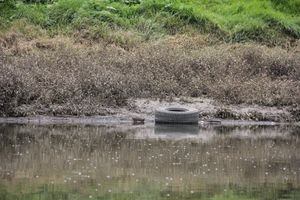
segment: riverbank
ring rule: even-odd
[[[196,2],[175,1],[169,5],[167,1],[127,2],[59,0],[39,3],[32,1],[6,1],[1,3],[0,8],[5,11],[0,14],[0,85],[0,117],[65,116],[91,116],[116,114],[124,110],[130,111],[138,107],[134,102],[144,99],[173,102],[174,99],[188,99],[188,101],[208,100],[212,102],[214,109],[206,113],[207,108],[202,105],[203,116],[239,119],[282,121],[300,121],[300,44],[297,6],[293,6],[294,0],[283,3],[268,1],[232,1],[228,6],[221,2],[207,2],[194,9]],[[250,16],[253,24],[249,24],[243,19]],[[146,8],[153,9],[150,13],[139,12]],[[117,19],[129,22],[119,24]],[[102,17],[96,17],[90,13],[98,14]],[[207,12],[200,12],[200,9],[207,9]],[[217,12],[222,7],[224,12]],[[224,16],[227,22],[221,21]],[[170,27],[170,22],[174,22]]]
[[[259,109],[241,115],[229,112],[229,118],[264,119],[265,110],[282,110],[284,117],[274,117],[275,121],[290,121],[299,120],[300,90],[300,45],[287,49],[276,47],[268,47],[256,44],[209,44],[199,35],[192,37],[184,35],[171,36],[154,42],[144,43],[130,50],[126,50],[117,46],[104,43],[98,43],[91,45],[81,44],[69,38],[61,37],[29,40],[13,33],[2,39],[2,51],[0,59],[1,64],[0,85],[0,115],[4,116],[65,115],[105,115],[110,114],[109,108],[130,108],[132,99],[148,98],[172,101],[172,99],[183,97],[188,99],[193,98],[211,99],[218,105],[216,110],[231,110],[235,113],[239,110],[239,106],[252,108],[257,104]],[[258,113],[251,117],[253,113]]]
[[[210,99],[182,97],[180,98],[173,98],[172,100],[144,99],[129,99],[130,105],[123,107],[96,107],[93,109],[102,109],[101,115],[64,115],[52,112],[61,110],[63,106],[52,106],[53,111],[48,110],[41,110],[35,115],[24,117],[0,117],[0,123],[27,124],[75,124],[98,125],[136,125],[133,119],[137,118],[146,120],[142,123],[138,123],[152,126],[154,122],[154,115],[155,109],[161,106],[186,106],[198,109],[200,112],[199,119],[199,123],[204,125],[209,124],[230,126],[253,125],[278,125],[289,124],[300,125],[298,116],[289,107],[279,108],[254,105],[224,105]],[[29,107],[26,109],[34,109]]]

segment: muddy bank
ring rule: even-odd
[[[197,98],[181,97],[183,98],[173,98],[172,101],[165,101],[144,99],[140,99],[134,100],[133,106],[137,112],[142,113],[146,113],[153,116],[153,111],[160,106],[181,106],[179,105],[192,107],[198,109],[200,112],[199,120],[208,121],[212,119],[242,120],[259,121],[285,122],[298,121],[298,118],[291,111],[292,109],[288,107],[279,107],[281,108],[255,105],[239,104],[241,105],[233,105],[223,104],[219,102],[215,101],[211,99]]]
[[[145,119],[145,125],[152,125],[154,122],[154,115],[155,109],[161,106],[186,106],[195,108],[200,111],[199,122],[203,124],[220,123],[224,125],[271,125],[283,123],[292,123],[297,124],[299,120],[299,110],[294,110],[289,107],[279,107],[281,108],[253,105],[248,105],[244,104],[238,105],[228,105],[222,104],[211,99],[183,97],[181,98],[173,98],[168,100],[150,99],[130,99],[128,105],[123,107],[91,107],[90,104],[88,109],[101,110],[101,114],[76,116],[72,115],[65,115],[40,109],[39,114],[26,117],[12,117],[0,118],[0,123],[15,123],[52,124],[80,124],[103,125],[129,125],[133,124],[133,118],[138,118]],[[35,109],[36,108],[23,106],[22,110],[27,108],[26,112],[37,112],[29,109]],[[54,106],[52,108],[54,110],[65,109],[61,106]]]

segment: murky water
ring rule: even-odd
[[[0,125],[0,200],[30,199],[49,200],[60,200],[109,199],[121,200],[132,199],[140,200],[183,199],[241,200],[260,199],[300,199],[300,127],[276,126],[216,126],[186,127],[119,126],[49,125]]]

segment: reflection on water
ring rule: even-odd
[[[76,199],[177,199],[211,199],[215,200],[230,199],[300,199],[300,133],[298,127],[277,126],[248,126],[240,127],[230,126],[186,127],[181,132],[179,127],[133,127],[77,126],[49,125],[45,126],[29,125],[0,125],[0,200],[27,199],[71,200]]]

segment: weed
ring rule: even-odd
[[[176,38],[159,42],[136,44],[128,51],[115,45],[110,45],[100,39],[98,44],[89,46],[77,44],[64,38],[40,39],[33,42],[27,42],[18,35],[13,34],[9,37],[3,37],[3,50],[0,81],[1,93],[1,115],[12,115],[19,114],[18,108],[24,109],[24,105],[42,105],[47,108],[57,105],[82,105],[82,101],[89,105],[100,106],[126,106],[128,98],[141,98],[154,97],[163,98],[175,96],[208,97],[225,103],[236,104],[244,103],[273,106],[300,105],[299,87],[300,81],[299,76],[300,56],[296,53],[278,48],[272,48],[256,45],[236,45],[216,44],[212,46],[203,46],[200,50],[189,46],[189,38],[176,43]],[[83,114],[89,114],[89,110],[85,110]],[[178,38],[188,38],[186,35]],[[94,111],[90,106],[90,112]],[[129,45],[125,42],[125,46]]]
[[[23,2],[10,0],[2,3],[1,8],[0,20],[3,24],[6,20],[10,22],[24,18],[30,23],[43,28],[50,32],[56,29],[60,32],[64,30],[70,30],[69,32],[83,28],[87,29],[94,29],[102,24],[106,24],[111,28],[110,32],[113,33],[115,28],[133,32],[137,32],[142,34],[146,40],[167,34],[175,34],[190,31],[185,27],[193,27],[192,30],[200,33],[210,34],[222,40],[229,42],[241,42],[254,41],[265,44],[272,45],[283,44],[294,39],[300,39],[299,2],[291,0],[287,1],[259,0],[249,1],[228,1],[224,2],[220,1],[171,1],[167,0],[135,1],[105,1],[93,0],[83,1],[77,0],[35,1],[27,0]]]

